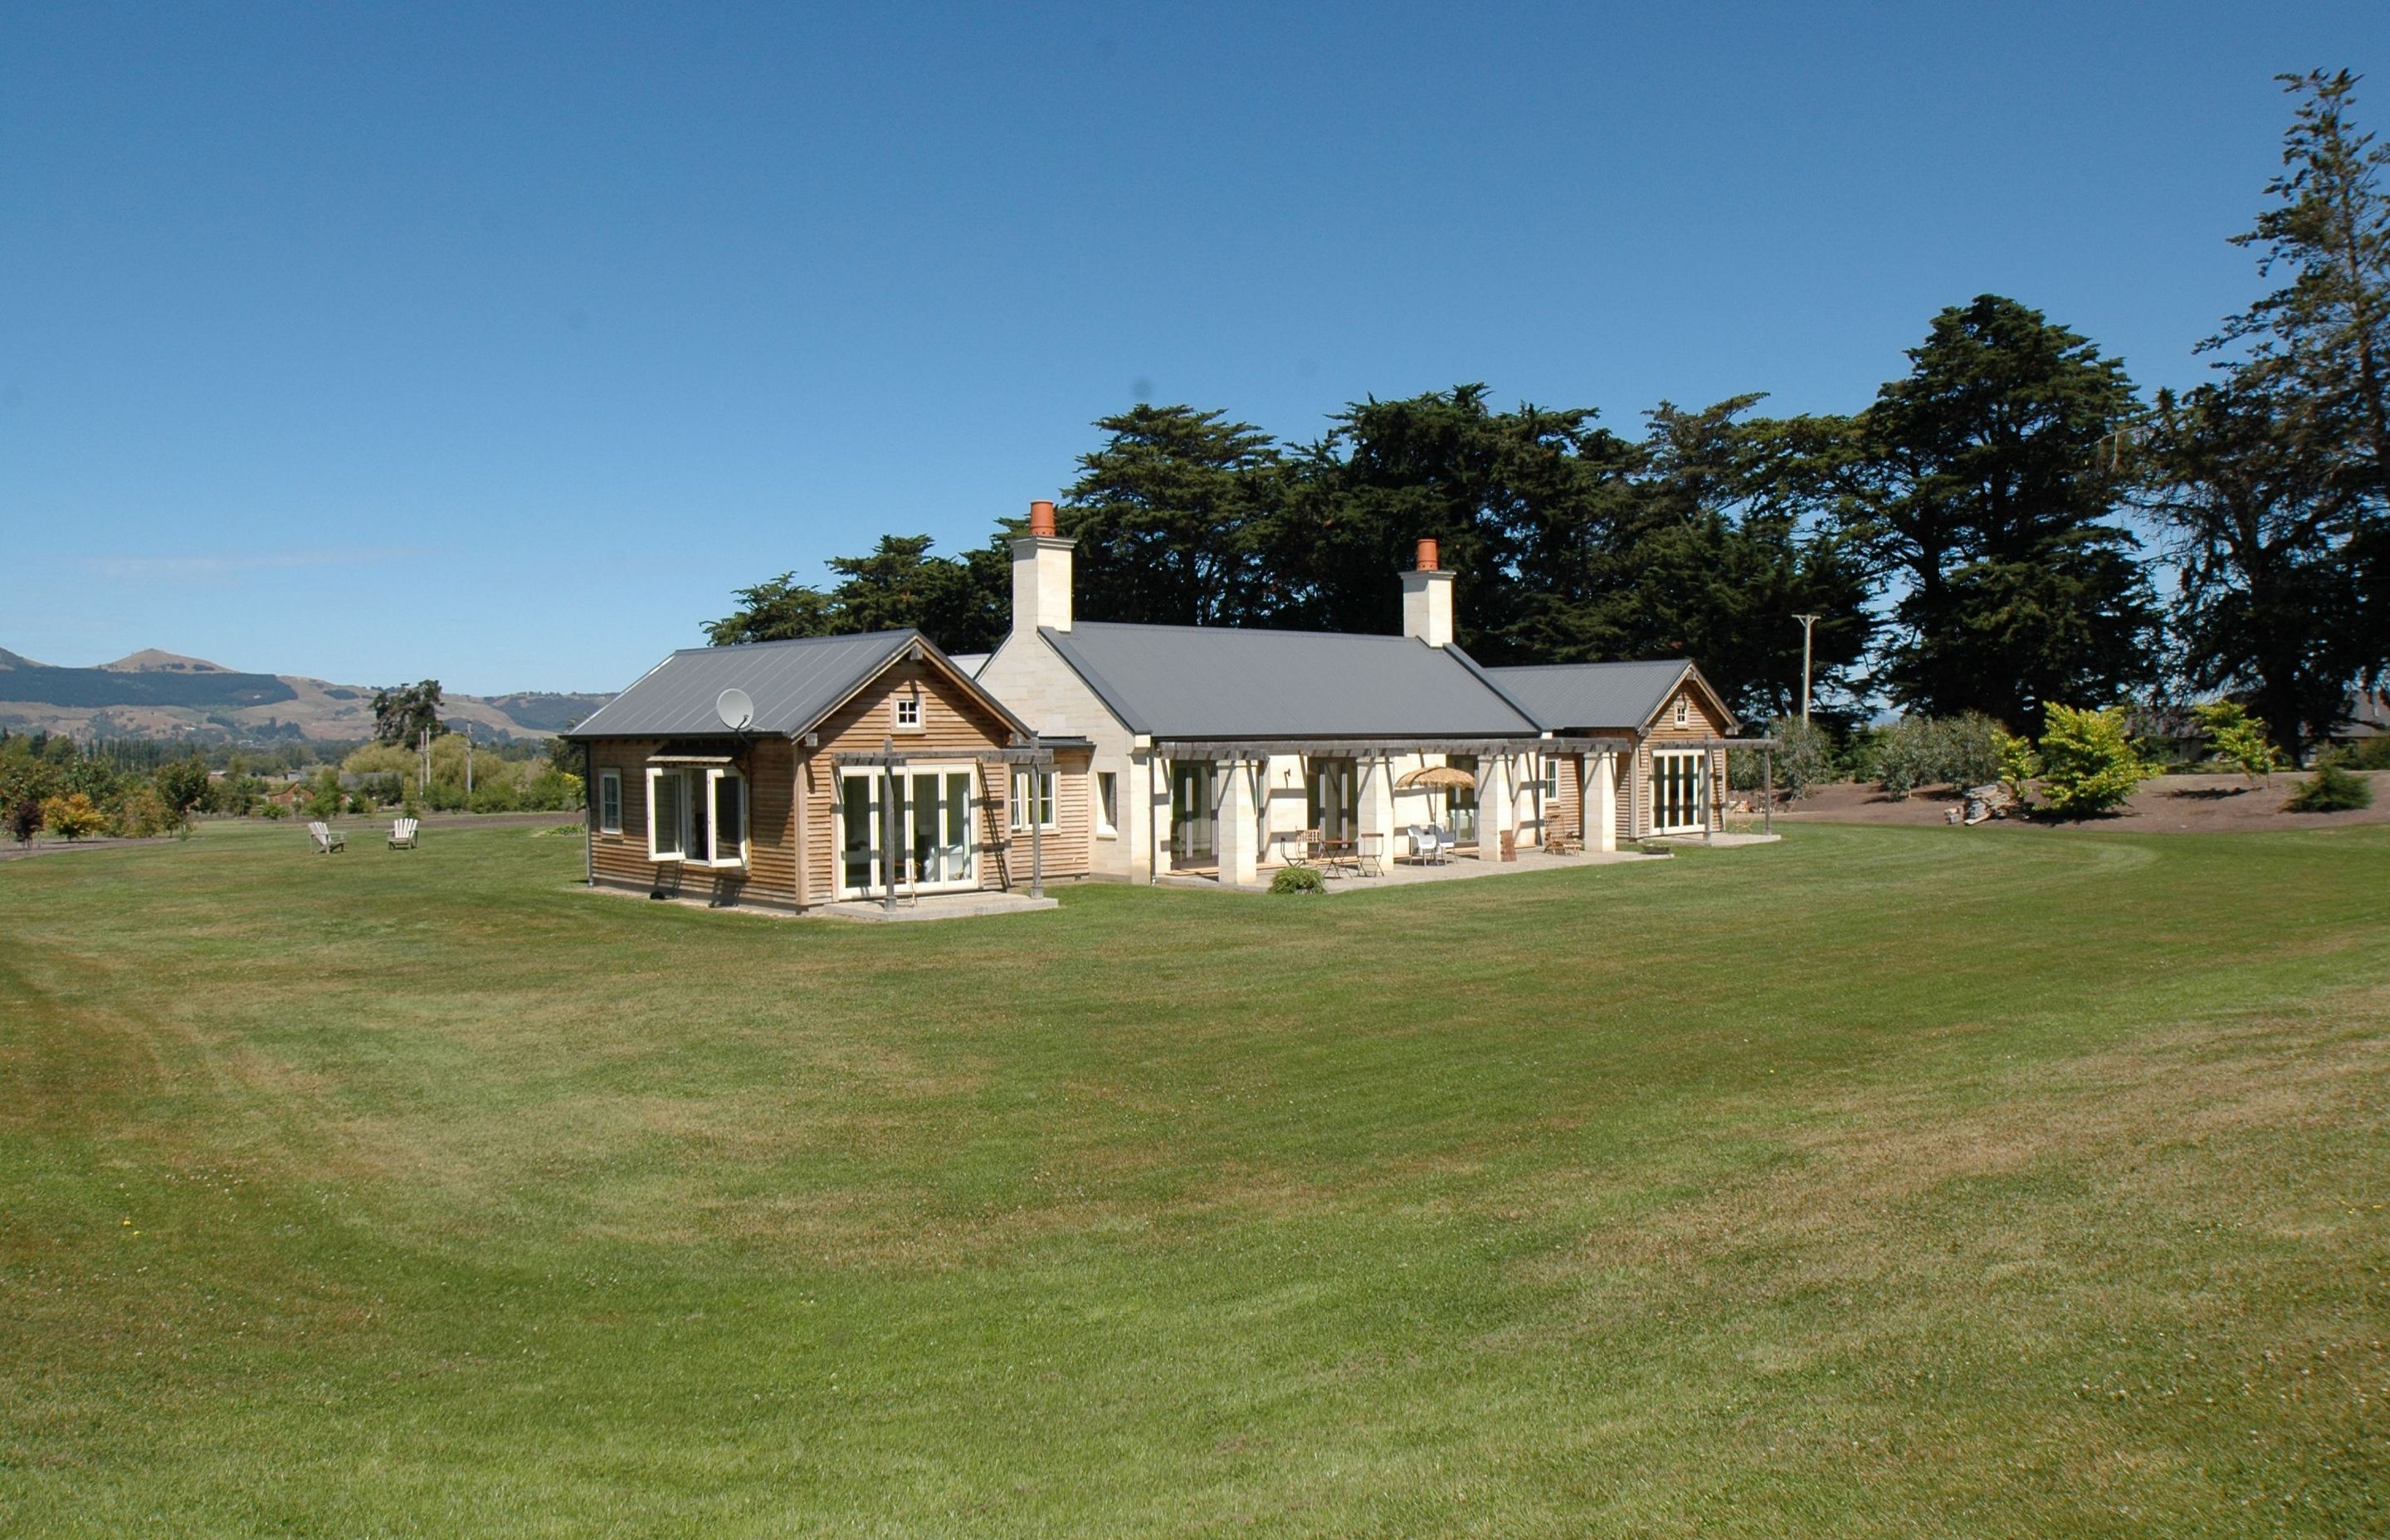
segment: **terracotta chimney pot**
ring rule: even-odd
[[[1028,533],[1034,537],[1053,538],[1057,536],[1054,503],[1047,500],[1034,500],[1030,506]]]
[[[1437,540],[1431,538],[1422,538],[1417,542],[1416,571],[1432,571],[1439,570],[1439,555]]]

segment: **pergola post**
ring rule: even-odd
[[[1763,816],[1765,832],[1772,834],[1772,821],[1774,792],[1772,766],[1772,748],[1763,749],[1764,791]]]
[[[1041,777],[1051,773],[1033,764],[1030,773],[1030,818],[1033,859],[1031,894],[1032,898],[1043,898],[1042,838],[1043,816],[1037,794]],[[1059,784],[1055,788],[1055,796],[1059,802]]]
[[[896,791],[897,781],[893,754],[883,766],[882,854],[882,870],[884,890],[883,909],[893,914],[896,906],[897,837]]]

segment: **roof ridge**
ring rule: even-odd
[[[865,633],[839,633],[814,636],[777,638],[725,645],[710,645],[675,649],[669,656],[698,655],[719,656],[752,648],[791,647],[842,642],[852,643],[920,634],[917,627],[900,627]]]
[[[1402,642],[1422,640],[1404,634],[1370,633],[1280,627],[1232,625],[1187,625],[1166,622],[1137,622],[1075,621],[1073,628],[1101,627],[1110,629],[1168,632],[1198,632],[1207,635],[1244,635],[1276,636],[1325,637],[1348,640]]]

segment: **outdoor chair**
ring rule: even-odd
[[[331,853],[345,850],[345,835],[331,830],[327,823],[322,821],[313,821],[308,826],[309,831],[320,853]]]
[[[418,849],[419,818],[412,817],[400,817],[393,822],[388,842],[391,849]]]
[[[1458,843],[1451,826],[1436,826],[1432,830],[1435,837],[1437,848],[1435,857],[1437,864],[1448,864]]]
[[[1434,827],[1413,825],[1407,828],[1412,860],[1420,865],[1443,864],[1443,844],[1439,832]]]

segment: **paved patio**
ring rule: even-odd
[[[998,892],[977,892],[963,893],[927,895],[917,898],[901,897],[893,910],[879,901],[866,900],[831,903],[810,912],[815,916],[868,923],[931,921],[1034,912],[1057,908],[1058,901],[1051,897],[1031,897],[1024,893]]]
[[[1410,885],[1668,859],[1665,854],[1646,854],[1637,851],[1554,856],[1539,851],[1522,851],[1513,863],[1462,855],[1438,865],[1388,864],[1378,877],[1356,876],[1348,869],[1322,872],[1330,894]],[[1212,877],[1192,875],[1164,876],[1161,885],[1193,887],[1249,892],[1264,892],[1280,866],[1263,866],[1259,880],[1253,884],[1225,885]]]

